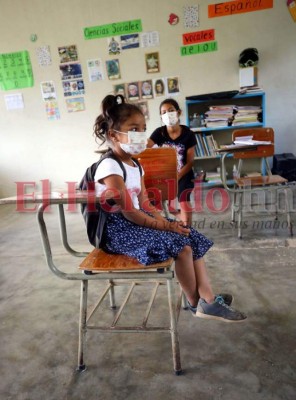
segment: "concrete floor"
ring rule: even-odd
[[[234,305],[249,315],[245,323],[229,324],[217,321],[207,321],[192,317],[189,311],[181,311],[179,326],[183,375],[175,376],[172,369],[170,337],[166,334],[105,334],[101,336],[96,332],[89,332],[86,359],[88,370],[80,374],[75,371],[77,348],[79,296],[79,283],[66,281],[57,278],[49,271],[45,263],[34,213],[16,213],[13,206],[0,206],[1,248],[1,305],[0,309],[1,331],[1,365],[0,398],[4,400],[62,400],[66,399],[139,400],[177,399],[228,400],[296,400],[296,311],[295,302],[296,240],[289,238],[286,228],[271,229],[272,217],[248,217],[243,240],[237,239],[236,232],[229,224],[229,212],[219,215],[199,214],[195,216],[195,222],[202,232],[216,242],[206,257],[210,277],[216,292],[225,291],[231,292],[235,296]],[[69,225],[69,240],[73,247],[83,250],[89,250],[81,216],[74,213],[66,215]],[[54,230],[58,216],[53,212],[47,215],[57,261],[66,265],[66,269],[76,269],[77,261],[67,255],[59,243],[59,234]],[[166,303],[165,291],[160,293],[155,311],[157,319],[165,311]],[[133,302],[141,306],[145,298],[136,292]],[[132,313],[136,318],[134,306]]]

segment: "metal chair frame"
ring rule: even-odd
[[[289,198],[292,193],[286,179],[280,176],[272,174],[267,158],[274,154],[274,133],[272,128],[252,128],[248,129],[238,129],[233,131],[232,136],[233,142],[238,136],[253,135],[254,140],[267,140],[273,143],[270,145],[253,146],[248,148],[234,149],[227,151],[222,155],[221,162],[221,177],[224,188],[232,195],[231,214],[231,220],[235,224],[237,215],[238,236],[241,240],[242,236],[243,212],[245,207],[244,200],[247,195],[251,196],[249,208],[260,204],[252,202],[252,194],[257,193],[263,193],[265,198],[270,193],[272,201],[272,194],[276,195],[274,201],[268,202],[264,202],[265,206],[270,205],[275,205],[275,219],[277,219],[279,210],[278,206],[279,192],[283,192],[285,197],[285,208],[283,212],[287,217],[287,222],[291,236],[293,236],[293,227],[290,213],[291,211]],[[253,158],[261,159],[261,171],[263,175],[260,177],[241,177],[243,170],[243,160]],[[231,188],[227,182],[226,174],[225,159],[231,152],[238,161],[237,175],[234,179],[234,184]]]

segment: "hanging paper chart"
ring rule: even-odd
[[[28,51],[21,51],[12,53],[0,54],[0,89],[5,91],[7,90],[24,88],[28,87],[32,87],[34,83],[32,68],[30,58]]]

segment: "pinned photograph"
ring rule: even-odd
[[[147,73],[155,73],[160,71],[159,58],[159,53],[157,52],[152,52],[154,53],[149,53],[145,54],[145,58],[146,68]]]
[[[146,80],[141,82],[140,81],[141,94],[141,98],[144,99],[149,99],[153,98],[153,93],[152,80]]]
[[[153,80],[153,82],[154,96],[157,97],[165,96],[166,92],[166,86],[165,82],[163,78],[161,78]]]
[[[125,99],[126,97],[126,91],[125,84],[116,84],[118,85],[113,85],[113,89],[114,95],[122,95]]]
[[[136,48],[140,47],[140,45],[139,34],[126,34],[128,35],[124,35],[120,36],[122,50],[133,49],[131,48]]]
[[[137,82],[132,82],[127,84],[127,94],[128,100],[134,101],[139,100],[140,96],[139,89],[139,83]]]
[[[167,91],[169,95],[174,95],[179,94],[180,90],[179,83],[179,78],[177,77],[171,77],[167,78]]]
[[[106,63],[107,74],[110,81],[111,80],[120,79],[121,77],[119,61],[118,59],[113,59],[115,60],[107,60]]]
[[[61,65],[60,64],[60,68],[61,78],[62,80],[77,79],[82,78],[82,73],[81,64],[79,63],[69,63]]]
[[[66,46],[58,47],[58,51],[60,59],[60,63],[64,63],[73,62],[78,60],[78,56],[77,49],[76,45],[69,45],[71,46]]]

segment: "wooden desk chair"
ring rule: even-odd
[[[79,325],[78,363],[77,371],[85,371],[84,355],[86,343],[86,335],[89,330],[97,330],[103,332],[147,332],[169,332],[171,337],[174,370],[178,376],[181,372],[181,368],[179,344],[177,325],[181,304],[181,291],[176,305],[174,290],[174,280],[173,259],[171,258],[162,263],[144,266],[133,259],[123,255],[108,254],[100,249],[95,249],[84,259],[79,268],[84,273],[65,273],[55,265],[53,258],[44,217],[44,211],[48,205],[40,205],[38,212],[38,219],[43,245],[48,266],[54,274],[63,279],[81,281],[81,291]],[[139,156],[145,171],[145,180],[149,190],[152,186],[151,194],[161,202],[170,199],[170,196],[176,196],[177,178],[177,162],[175,149],[148,149]],[[117,324],[122,316],[123,311],[135,288],[140,285],[153,285],[153,290],[145,314],[139,324],[135,326]],[[104,306],[104,299],[109,294],[111,308],[115,309],[114,287],[123,284],[129,283],[130,287],[111,324],[104,326],[98,324],[98,319],[92,324],[95,314],[100,306]],[[162,285],[167,285],[169,323],[165,326],[148,325],[148,320],[158,289]],[[92,310],[88,313],[88,283],[89,281],[100,280],[107,281],[107,285]],[[76,256],[85,256],[85,253],[76,252],[68,245],[65,218],[63,209],[64,199],[58,201],[59,208],[60,222],[63,245],[70,254]],[[169,189],[165,190],[168,183]],[[160,194],[158,187],[162,190]]]
[[[272,128],[250,128],[246,129],[238,129],[233,131],[232,136],[233,143],[238,138],[244,136],[252,136],[253,140],[271,142],[271,144],[261,145],[239,151],[232,152],[234,159],[238,161],[237,176],[233,177],[235,184],[232,189],[227,185],[225,167],[224,161],[226,154],[222,157],[222,167],[221,169],[223,186],[232,194],[232,221],[235,223],[237,213],[238,218],[238,237],[242,238],[243,211],[245,206],[251,207],[262,203],[252,203],[252,195],[256,193],[258,197],[260,192],[263,192],[264,198],[264,211],[270,213],[266,208],[267,205],[274,205],[275,209],[276,219],[277,219],[279,200],[278,195],[280,191],[284,193],[285,197],[285,212],[287,216],[287,221],[291,236],[293,235],[292,225],[290,215],[290,206],[288,193],[289,187],[285,185],[288,180],[278,175],[272,175],[270,167],[267,158],[273,156],[274,152],[274,132]],[[260,170],[261,174],[260,176],[245,175],[244,162],[246,159],[259,160],[261,164]],[[243,201],[245,196],[244,195],[250,194],[250,204],[245,205]],[[268,202],[266,198],[267,194],[274,195],[274,201]]]

